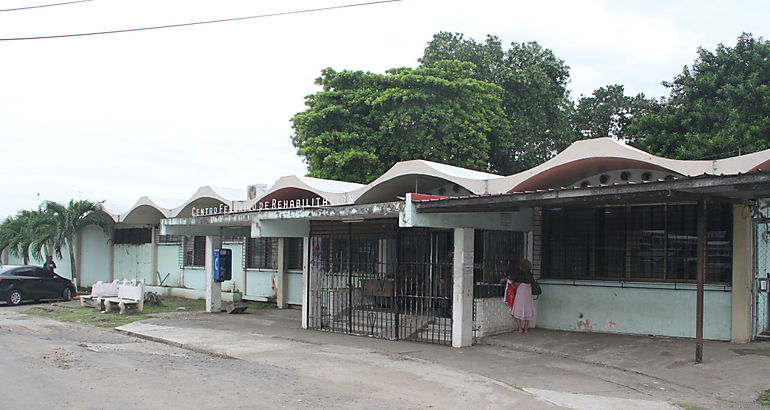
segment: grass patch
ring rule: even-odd
[[[686,410],[706,410],[705,408],[698,406],[681,403],[675,403],[676,406]]]
[[[770,406],[770,389],[769,389],[762,392],[761,392],[755,402],[758,404],[765,406]]]
[[[70,303],[56,303],[34,306],[22,313],[40,316],[63,322],[77,322],[105,328],[115,328],[136,321],[147,319],[158,313],[187,312],[201,312],[205,310],[205,300],[200,300],[164,297],[161,305],[145,303],[143,313],[130,308],[125,315],[121,315],[116,311],[103,313],[97,309],[89,307],[84,307]],[[248,302],[249,309],[267,309],[272,307],[267,304],[259,302]],[[227,307],[227,302],[222,304]]]

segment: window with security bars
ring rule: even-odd
[[[487,230],[476,230],[474,237],[474,298],[481,298],[502,296],[504,292],[504,282],[509,272],[516,278],[518,267],[518,262],[524,258],[526,249],[526,234],[522,232]]]
[[[303,238],[286,238],[285,241],[286,263],[286,270],[302,270],[303,252]]]
[[[183,246],[180,248],[181,252],[182,267],[203,267],[205,263],[206,236],[185,236],[183,239]]]
[[[278,255],[277,248],[278,242],[277,238],[249,238],[247,243],[246,262],[246,267],[256,269],[256,268],[267,269],[277,269]]]
[[[547,278],[618,280],[695,281],[697,273],[697,212],[695,204],[677,204],[673,205],[661,205],[572,209],[553,208],[544,210],[542,234],[542,277]],[[714,283],[730,283],[732,275],[732,207],[727,204],[710,203],[707,207],[707,222],[706,282]]]

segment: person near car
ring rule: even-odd
[[[43,264],[43,268],[53,273],[56,266],[52,256],[47,256],[45,263]]]

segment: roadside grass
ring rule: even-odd
[[[161,306],[145,302],[143,313],[130,308],[125,315],[121,315],[116,311],[104,313],[94,308],[75,305],[71,302],[65,303],[60,302],[33,306],[22,313],[31,314],[56,320],[62,322],[77,322],[105,328],[115,328],[133,322],[150,318],[155,314],[164,313],[193,312],[201,312],[205,310],[205,300],[163,297]],[[266,303],[258,302],[246,302],[249,309],[267,309],[275,307]],[[228,304],[223,303],[223,307]]]
[[[761,392],[755,402],[763,406],[770,406],[770,389]]]
[[[675,403],[676,406],[686,410],[706,410],[705,408],[698,406],[681,403]]]

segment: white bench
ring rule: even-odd
[[[105,283],[98,281],[92,287],[90,295],[85,295],[80,297],[81,306],[88,307],[93,307],[104,311],[104,301],[106,298],[117,297],[118,295],[119,285],[118,281],[116,281]]]
[[[105,307],[105,311],[111,311],[115,306],[119,306],[119,313],[124,314],[129,306],[134,306],[139,312],[143,312],[144,298],[144,284],[140,281],[137,283],[123,281],[125,282],[119,284],[117,296],[104,299]]]

